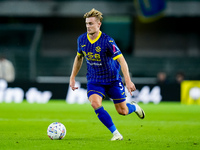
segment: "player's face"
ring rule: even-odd
[[[95,34],[96,33],[100,30],[101,22],[97,19],[94,17],[93,17],[86,18],[86,22],[85,20],[86,23],[87,33],[91,35]]]

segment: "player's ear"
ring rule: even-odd
[[[99,28],[100,28],[102,23],[99,21],[99,22],[98,25],[99,23]]]

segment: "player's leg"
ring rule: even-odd
[[[110,132],[114,134],[119,133],[114,124],[111,117],[107,111],[106,111],[102,105],[102,100],[105,95],[105,89],[101,86],[92,84],[88,84],[88,94],[89,100],[91,103],[91,105],[95,111],[95,112],[97,115],[97,116],[102,123],[110,130]],[[122,134],[118,134],[121,136],[115,139],[116,140],[121,140],[124,138],[120,135]]]
[[[119,102],[114,100],[114,104],[117,111],[120,115],[127,115],[135,111],[136,107],[135,109],[135,106],[131,105],[132,104],[126,103],[125,99],[123,102]]]
[[[97,115],[97,116],[102,123],[113,133],[116,129],[116,128],[112,120],[112,119],[108,113],[104,108],[101,103],[102,101],[102,97],[97,94],[94,94],[89,97],[89,101],[91,102],[91,105],[95,111],[95,112]]]
[[[115,107],[118,113],[122,115],[127,115],[133,113],[131,112],[135,112],[138,116],[139,118],[144,119],[145,115],[144,111],[143,110],[137,103],[133,101],[130,103],[126,103],[126,101],[120,102],[121,103],[116,103],[116,101],[114,101],[115,105]]]
[[[142,119],[145,117],[145,114],[141,107],[136,103],[135,102],[127,103],[126,104],[125,88],[122,82],[121,81],[117,81],[111,85],[108,91],[108,95],[112,98],[115,105],[115,107],[118,113],[122,115],[126,115],[130,114],[134,112]]]
[[[109,129],[112,134],[113,132],[113,135],[118,135],[116,136],[118,137],[114,136],[116,137],[114,139],[112,138],[111,140],[122,140],[123,138],[119,132],[118,131],[112,120],[111,116],[109,114],[104,108],[101,103],[102,103],[102,97],[97,94],[92,94],[89,98],[90,103],[91,101],[91,106],[94,108],[95,112],[97,115],[97,116],[102,123]]]
[[[96,110],[101,107],[102,107],[102,97],[97,94],[92,94],[89,98],[89,100],[91,104],[91,106],[92,106],[94,110]]]

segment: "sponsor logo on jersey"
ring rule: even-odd
[[[85,47],[87,45],[81,45],[81,47]]]

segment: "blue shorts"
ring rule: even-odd
[[[102,97],[103,100],[106,96],[106,94],[113,100],[114,104],[119,103],[120,103],[126,100],[125,89],[123,83],[120,81],[116,81],[114,82],[109,83],[111,84],[108,84],[104,85],[106,84],[96,83],[88,83],[87,86],[87,91],[88,99],[91,95],[96,94],[97,94]]]

